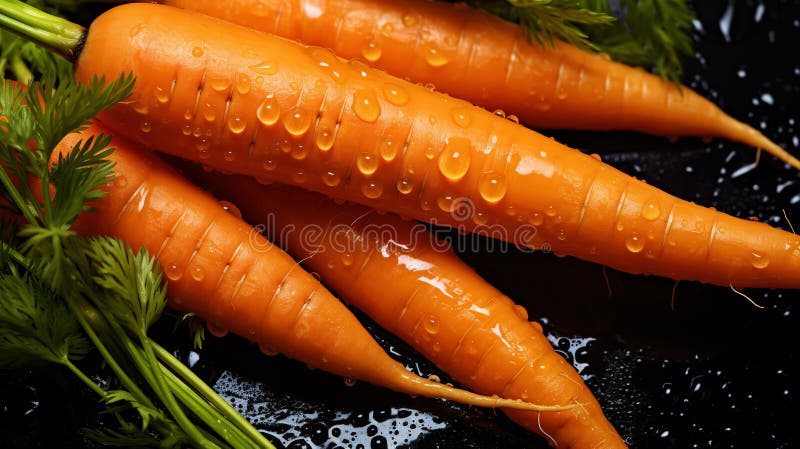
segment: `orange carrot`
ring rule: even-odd
[[[332,0],[310,3],[304,0],[285,0],[270,2],[259,0],[239,0],[224,2],[213,0],[163,0],[165,4],[186,8],[256,29],[332,50],[346,59],[361,59],[400,78],[408,78],[415,82],[433,84],[442,91],[490,109],[499,109],[518,116],[523,122],[535,127],[598,130],[631,130],[666,136],[722,137],[763,149],[796,168],[800,168],[800,161],[753,128],[727,115],[712,103],[685,86],[680,89],[638,68],[632,68],[561,42],[551,48],[529,42],[520,27],[480,10],[440,1],[404,0]]]
[[[449,225],[534,248],[547,248],[632,273],[646,273],[735,287],[800,288],[800,237],[759,223],[739,219],[677,199],[597,160],[468,103],[410,84],[357,62],[345,63],[327,50],[311,48],[191,12],[160,5],[132,4],[114,8],[97,18],[86,35],[65,45],[61,52],[72,55],[80,41],[83,49],[76,57],[76,78],[85,81],[95,76],[114,78],[131,71],[138,80],[130,100],[103,112],[100,117],[115,132],[129,136],[150,147],[225,170],[288,183],[426,221]]]
[[[321,280],[351,305],[363,311],[384,328],[400,337],[461,383],[478,392],[544,403],[582,403],[581,407],[558,413],[507,412],[509,417],[524,427],[545,437],[555,448],[625,447],[624,442],[605,418],[599,405],[572,366],[553,350],[538,324],[527,322],[527,312],[485,281],[461,261],[451,249],[431,243],[432,236],[421,225],[402,220],[394,214],[379,215],[362,206],[339,205],[317,194],[282,185],[261,186],[249,177],[220,175],[181,165],[184,172],[217,195],[236,204],[250,222],[265,224],[268,235],[281,236],[280,243],[310,270],[320,274]]]
[[[444,398],[484,407],[507,407],[534,410],[541,407],[523,401],[482,396],[420,378],[389,357],[360,324],[351,312],[285,253],[270,243],[239,218],[225,211],[216,200],[182,178],[152,154],[137,150],[126,141],[115,137],[116,150],[111,157],[115,164],[115,180],[107,186],[107,196],[96,205],[97,211],[80,215],[73,229],[84,235],[109,235],[125,241],[133,248],[146,247],[164,268],[169,287],[169,304],[178,310],[196,312],[217,333],[225,333],[229,330],[259,344],[263,352],[270,354],[278,352],[317,368],[345,377],[362,380],[408,394]],[[95,125],[82,133],[70,135],[60,143],[59,151],[70,151],[79,139],[108,132]],[[565,409],[560,403],[542,410]]]

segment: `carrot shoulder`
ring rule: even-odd
[[[338,375],[361,380],[409,394],[450,399],[468,404],[487,407],[507,407],[534,410],[540,407],[523,401],[482,396],[423,379],[407,371],[404,366],[390,358],[372,338],[349,310],[288,255],[270,243],[238,217],[229,213],[212,197],[182,178],[151,153],[136,149],[123,139],[114,138],[116,149],[111,158],[115,163],[115,179],[107,188],[108,195],[96,205],[97,211],[80,215],[74,229],[85,235],[107,235],[122,239],[134,248],[145,247],[162,264],[169,286],[169,304],[178,310],[195,312],[219,333],[229,330],[259,344],[263,352],[273,354],[279,352],[309,365]],[[102,128],[95,125],[82,133],[69,136],[60,143],[61,151],[69,151],[77,140],[102,132]],[[564,410],[562,403],[541,410]]]
[[[800,161],[753,128],[727,115],[711,102],[684,86],[680,89],[641,69],[629,67],[561,42],[551,48],[529,42],[520,28],[480,10],[442,1],[402,0],[330,0],[314,7],[306,7],[303,0],[264,2],[260,0],[236,0],[228,3],[211,0],[167,0],[162,3],[189,9],[316,46],[332,49],[346,59],[361,59],[400,78],[408,78],[415,82],[434,84],[441,91],[493,110],[498,109],[517,115],[523,122],[535,127],[598,130],[631,130],[666,136],[722,137],[765,150],[796,168],[800,168]]]
[[[346,63],[325,49],[311,48],[189,12],[158,5],[137,4],[120,6],[99,17],[92,25],[76,67],[77,79],[86,80],[98,74],[111,78],[132,70],[138,81],[130,101],[103,112],[99,118],[119,134],[127,134],[147,146],[223,170],[288,183],[429,222],[444,224],[510,241],[521,246],[550,249],[632,273],[645,273],[735,287],[800,288],[800,238],[792,234],[682,201],[582,153],[465,102],[408,83],[356,62]]]
[[[392,214],[380,215],[363,206],[340,205],[318,194],[282,185],[263,186],[246,177],[206,173],[196,167],[183,170],[219,196],[235,203],[250,222],[265,224],[268,235],[277,236],[295,258],[303,260],[308,269],[320,274],[323,282],[341,295],[346,302],[366,313],[383,327],[403,339],[459,382],[479,392],[544,403],[581,403],[580,407],[557,413],[546,413],[505,411],[509,417],[526,428],[541,435],[557,448],[627,447],[605,418],[599,405],[574,368],[555,352],[538,326],[527,321],[527,312],[485,281],[461,261],[451,249],[436,243],[422,225],[406,221]]]

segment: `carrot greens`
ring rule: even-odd
[[[49,73],[27,86],[2,80],[0,95],[0,206],[18,218],[5,220],[0,247],[0,370],[46,362],[61,364],[79,378],[103,402],[110,427],[86,431],[87,436],[105,444],[141,447],[271,448],[270,443],[207,385],[147,335],[149,327],[157,320],[166,304],[166,286],[159,266],[144,248],[136,251],[118,240],[102,237],[85,239],[70,229],[79,213],[92,210],[90,203],[102,199],[105,194],[101,187],[113,180],[113,164],[106,159],[113,151],[110,136],[102,135],[79,142],[67,155],[53,154],[64,136],[87,126],[92,116],[129,96],[134,82],[132,75],[124,75],[109,83],[96,78],[86,87],[76,82],[68,70],[57,76]],[[112,380],[97,383],[74,362],[97,350]],[[6,52],[10,61],[22,54],[12,49]],[[36,57],[20,64],[36,63]]]

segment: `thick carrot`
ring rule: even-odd
[[[407,371],[403,365],[391,359],[373,339],[348,309],[288,255],[262,237],[241,219],[229,213],[213,198],[181,177],[151,153],[138,150],[122,139],[114,138],[116,149],[111,158],[115,163],[115,179],[107,187],[107,196],[96,205],[97,211],[80,215],[73,228],[84,235],[107,235],[122,239],[133,248],[145,247],[162,264],[169,286],[169,304],[179,310],[196,312],[218,334],[231,331],[259,344],[263,352],[270,354],[279,353],[341,376],[362,380],[408,394],[444,398],[478,406],[535,409],[540,407],[523,401],[482,396],[423,379]],[[96,125],[81,133],[68,136],[60,144],[60,151],[70,151],[78,140],[106,131]],[[544,407],[546,411],[565,407]]]
[[[480,10],[441,1],[404,0],[330,0],[310,3],[304,0],[239,0],[224,2],[213,0],[164,0],[163,3],[189,9],[316,46],[329,48],[346,59],[361,59],[398,77],[433,84],[442,91],[490,109],[499,109],[518,116],[523,122],[535,127],[599,130],[633,130],[657,135],[723,137],[765,150],[796,168],[800,168],[800,161],[753,128],[727,115],[711,102],[684,86],[680,89],[640,69],[626,66],[558,41],[552,48],[530,43],[519,27]]]
[[[326,50],[308,47],[186,11],[158,5],[137,4],[120,6],[100,16],[91,27],[77,61],[76,76],[83,81],[99,74],[111,79],[132,70],[139,82],[129,102],[105,111],[100,117],[116,132],[129,135],[148,146],[224,170],[292,184],[430,222],[455,226],[538,249],[543,247],[633,273],[646,273],[735,287],[800,288],[800,238],[767,225],[739,219],[677,199],[595,159],[467,103],[403,81],[357,63],[345,63]]]
[[[69,33],[58,34],[67,26],[24,13],[23,6],[6,7],[2,24],[25,34],[32,28],[44,28],[61,37],[50,45],[76,60],[76,77],[85,81],[99,74],[110,79],[132,71],[139,81],[130,100],[104,112],[101,116],[115,132],[126,134],[151,147],[229,171],[290,183],[427,221],[451,225],[536,248],[543,247],[633,273],[646,273],[736,287],[800,288],[800,237],[761,224],[739,219],[674,198],[595,159],[470,104],[403,81],[356,62],[347,64],[325,49],[312,48],[187,11],[150,3],[118,6],[97,18],[85,36],[78,25],[69,25]]]
[[[337,204],[318,194],[282,185],[261,186],[249,177],[222,175],[180,165],[185,173],[218,196],[235,203],[250,222],[264,224],[267,232],[308,268],[321,276],[321,280],[351,305],[363,311],[383,327],[403,339],[459,382],[479,392],[545,403],[580,403],[584,406],[557,413],[507,412],[510,419],[548,439],[549,444],[561,448],[625,447],[624,442],[605,418],[599,405],[574,368],[553,350],[539,326],[527,321],[527,312],[485,281],[459,259],[450,248],[431,242],[433,237],[421,225],[406,221],[392,214],[379,215],[362,206]]]

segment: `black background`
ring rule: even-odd
[[[481,274],[536,316],[557,346],[571,362],[581,364],[588,384],[621,434],[634,448],[790,448],[794,442],[794,345],[798,340],[798,321],[792,309],[800,294],[793,291],[748,290],[749,296],[766,308],[758,309],[728,289],[633,275],[554,255],[475,251],[462,254]],[[432,400],[414,399],[361,383],[349,388],[340,379],[284,358],[263,356],[255,347],[233,336],[208,340],[193,368],[227,397],[279,447],[395,447],[399,445],[429,448],[546,448],[544,440],[515,426],[499,413]],[[784,1],[705,1],[694,2],[701,27],[695,27],[697,58],[688,62],[685,83],[716,102],[731,115],[756,127],[795,155],[800,154],[800,3]],[[755,159],[754,150],[731,142],[682,139],[676,142],[630,133],[544,132],[567,144],[602,156],[606,162],[681,197],[743,217],[753,216],[787,230],[782,210],[799,227],[800,175],[766,154],[756,169],[733,178],[732,174]],[[97,399],[61,368],[0,373],[0,448],[85,447],[80,428],[96,426]],[[365,319],[365,323],[389,350],[418,373],[444,375],[406,346]],[[190,344],[183,334],[172,334],[172,317],[159,324],[155,335],[189,361]],[[720,19],[733,7],[729,38],[721,32]]]

